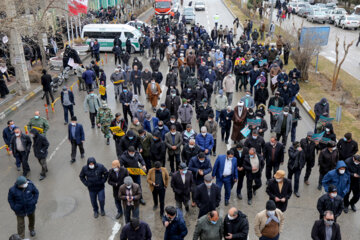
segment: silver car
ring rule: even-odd
[[[325,24],[326,20],[327,22],[328,17],[326,13],[321,11],[311,11],[307,16],[307,21],[315,23],[316,22],[320,23]]]
[[[335,21],[334,25],[338,27],[340,27],[344,29],[353,29],[357,30],[359,27],[360,23],[358,19],[354,16],[350,15],[343,15],[343,16],[336,18]]]
[[[184,7],[183,14],[185,17],[185,19],[186,23],[195,24],[195,15],[194,8],[190,7]]]
[[[205,11],[205,2],[201,0],[197,0],[199,1],[195,1],[194,7],[195,9],[195,11],[199,11],[201,10]]]

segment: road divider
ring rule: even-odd
[[[0,149],[1,150],[2,149],[6,149],[8,155],[10,155],[10,151],[9,146],[5,144],[6,145],[1,146]]]

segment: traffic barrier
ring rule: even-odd
[[[54,102],[51,103],[51,107],[53,114],[55,111],[54,106],[56,102],[61,98],[59,97],[55,99]]]
[[[1,146],[0,149],[0,150],[4,148],[5,148],[9,156],[10,154],[9,146],[5,144],[6,145]]]
[[[105,53],[105,62],[107,65],[107,53]]]
[[[44,106],[45,106],[46,117],[48,121],[49,120],[49,116],[48,111],[49,113],[48,106],[45,102]]]
[[[73,83],[70,87],[70,91],[73,91],[73,88],[75,84],[79,84],[79,79],[78,81]]]
[[[28,127],[27,126],[28,125],[24,126],[25,133],[28,134]]]

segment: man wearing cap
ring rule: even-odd
[[[340,227],[338,223],[334,222],[335,217],[333,212],[329,210],[328,210],[324,213],[324,217],[320,220],[316,220],[312,228],[311,235],[312,239],[315,240],[325,240],[329,239],[334,240],[341,240],[342,238],[341,239]]]
[[[175,115],[176,119],[178,115],[178,111],[180,104],[181,106],[181,101],[180,96],[178,96],[176,95],[176,91],[177,90],[173,89],[170,91],[170,95],[166,96],[165,103],[167,109],[169,109],[171,115]]]
[[[122,71],[121,67],[117,67],[119,68],[115,68],[114,74],[113,72],[110,77],[110,81],[112,82],[114,86],[115,100],[117,100],[118,96],[120,99],[120,95],[122,91],[121,89],[123,85],[124,80],[123,69]],[[119,61],[120,63],[120,60]]]
[[[349,158],[345,160],[345,162],[348,168],[348,170],[350,174],[350,190],[346,195],[344,198],[344,203],[345,207],[344,212],[347,213],[347,209],[350,204],[352,210],[353,210],[355,213],[357,209],[356,209],[355,205],[358,201],[360,196],[360,155],[354,155],[353,157],[349,157]],[[351,200],[349,201],[350,194],[352,191],[353,195],[353,196]]]
[[[166,123],[170,120],[170,116],[171,116],[169,109],[167,109],[165,103],[161,103],[160,106],[160,107],[156,112],[156,117],[160,120]]]
[[[171,173],[175,173],[174,162],[175,160],[176,164],[176,170],[177,172],[179,167],[180,161],[180,157],[182,142],[182,138],[181,133],[176,131],[176,127],[177,126],[173,125],[170,128],[170,132],[166,133],[165,136],[165,144],[168,150],[168,158],[170,162]]]
[[[284,153],[285,153],[283,144],[279,142],[278,142],[274,136],[270,137],[270,141],[265,144],[264,149],[264,153],[263,155],[266,162],[266,174],[267,184],[271,178],[272,174],[272,170],[274,175],[275,174],[279,168],[280,164],[283,164],[284,160]]]
[[[179,106],[178,111],[178,118],[179,118],[183,129],[186,129],[186,126],[189,124],[191,124],[191,122],[193,114],[193,107],[188,102],[185,98],[184,99],[183,97],[181,106]]]
[[[248,111],[246,107],[244,107],[244,102],[242,102],[240,101],[234,109],[234,114],[232,119],[233,123],[233,128],[231,138],[235,143],[237,143],[244,138],[240,131],[244,128],[246,123],[246,119],[247,113]]]
[[[100,100],[98,96],[93,92],[95,91],[91,89],[90,91],[89,89],[89,94],[85,97],[84,104],[84,109],[85,113],[88,112],[89,112],[90,121],[91,121],[92,128],[95,128],[95,120],[98,111],[101,106]]]
[[[191,193],[193,188],[194,188],[194,183],[193,176],[192,172],[188,170],[187,166],[185,163],[181,162],[179,166],[179,171],[175,172],[172,176],[171,182],[171,186],[175,194],[176,206],[177,208],[182,209],[182,205],[184,205],[187,212],[189,211],[189,207],[190,193]]]
[[[338,216],[339,218],[344,208],[343,198],[337,195],[337,189],[334,185],[330,185],[328,188],[328,193],[326,193],[319,198],[317,202],[317,209],[319,212],[320,218],[318,219],[323,219],[325,211],[329,210],[333,212],[334,213],[334,217],[335,223]]]
[[[73,117],[74,115],[73,106],[75,105],[73,92],[68,90],[69,89],[65,86],[63,86],[63,90],[61,93],[61,102],[63,107],[64,113],[64,121],[65,119],[64,125],[67,125],[68,123],[68,112],[70,112],[70,116]]]
[[[292,116],[293,115],[289,114],[289,109],[286,105],[281,113],[276,116],[276,123],[274,129],[275,134],[276,132],[277,141],[279,141],[281,137],[282,139],[282,143],[286,148],[287,138],[288,136],[291,131],[292,125]]]
[[[285,212],[287,208],[288,201],[290,198],[292,194],[292,185],[290,180],[286,178],[285,177],[285,171],[281,170],[276,170],[278,171],[274,174],[274,178],[270,180],[266,189],[266,193],[269,195],[269,199],[274,201],[276,205],[276,208],[280,209],[283,212]]]
[[[29,226],[30,236],[34,237],[36,234],[34,227],[35,227],[35,210],[39,195],[39,192],[35,186],[31,181],[26,179],[23,175],[17,178],[17,179],[14,185],[9,189],[8,196],[8,201],[12,210],[14,211],[17,217],[17,229],[18,233],[23,240],[25,237],[25,217],[27,216],[29,220]]]
[[[141,188],[139,184],[133,182],[133,179],[129,176],[128,176],[124,178],[124,184],[120,186],[118,195],[120,200],[122,200],[124,211],[125,218],[125,222],[128,223],[130,222],[131,214],[132,211],[132,218],[139,218],[139,200],[140,200],[142,196],[142,192]]]
[[[197,186],[194,192],[193,199],[199,209],[198,219],[203,216],[207,214],[209,212],[215,210],[219,206],[221,199],[221,189],[214,183],[212,183],[212,179],[211,174],[208,174],[203,177],[203,182]]]
[[[310,184],[309,179],[311,172],[311,171],[315,164],[315,151],[319,145],[319,142],[317,141],[313,142],[311,138],[313,134],[313,132],[312,131],[308,131],[306,137],[300,140],[300,146],[303,150],[303,152],[305,160],[306,168],[306,172],[304,177],[304,181],[306,185],[309,185]]]
[[[25,134],[23,134],[19,128],[15,126],[14,131],[14,136],[11,137],[9,148],[10,149],[9,154],[13,154],[14,158],[19,159],[21,163],[23,170],[23,176],[25,176],[25,178],[30,170],[30,168],[28,163],[28,159],[31,149],[31,147],[32,143],[30,137]]]
[[[337,149],[336,148],[336,143],[333,141],[331,141],[327,143],[327,147],[320,152],[318,159],[319,169],[319,173],[318,190],[322,190],[322,182],[323,178],[330,170],[335,169],[336,165],[339,160],[339,154]]]
[[[161,167],[161,162],[157,161],[154,163],[154,167],[149,170],[147,177],[147,181],[149,185],[149,187],[152,193],[154,204],[153,208],[154,212],[156,210],[158,206],[158,202],[160,202],[160,217],[162,217],[164,213],[164,209],[165,193],[169,183],[170,177],[168,172],[166,168],[165,167]]]
[[[266,210],[264,210],[256,214],[255,219],[254,230],[257,237],[259,237],[259,240],[278,240],[280,236],[280,234],[283,230],[284,224],[284,216],[281,210],[277,208],[275,202],[272,200],[268,200],[266,204]]]
[[[97,111],[96,122],[98,127],[101,127],[101,131],[106,139],[106,144],[109,145],[110,143],[110,139],[111,133],[110,128],[111,122],[113,118],[113,115],[110,108],[108,106],[106,101],[102,101],[102,106],[100,107],[98,113]]]
[[[145,222],[141,221],[137,218],[131,218],[130,222],[125,225],[122,230],[120,236],[120,240],[143,239],[141,240],[151,240],[152,236],[152,234],[149,225]]]
[[[147,96],[148,94],[148,99],[150,102],[154,111],[155,113],[156,111],[156,105],[157,107],[159,97],[162,91],[160,86],[159,83],[155,82],[155,80],[156,79],[152,78],[150,83],[148,85],[146,91]]]

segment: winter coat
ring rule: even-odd
[[[322,220],[316,220],[314,224],[311,232],[311,236],[313,240],[322,240],[326,239],[326,228],[325,224],[324,219],[320,219]],[[341,240],[342,238],[341,239],[340,227],[338,223],[334,223],[332,226],[332,235],[331,240]]]
[[[250,155],[248,155],[250,154],[246,155],[244,159],[243,166],[245,170],[246,174],[252,174],[252,168],[250,160]],[[265,163],[262,155],[258,154],[257,155],[259,162],[259,170],[257,170],[261,173],[265,165]]]
[[[267,99],[268,101],[269,95],[268,89],[264,88],[264,89],[259,88],[255,91],[255,95],[254,100],[257,105],[263,103],[261,104],[266,104]]]
[[[161,136],[161,135],[158,131],[158,135],[156,134],[154,132],[154,136],[156,136],[156,135],[160,138],[156,141],[152,140],[151,143],[150,153],[151,161],[154,162],[158,161],[163,162],[165,162],[166,154],[166,148],[165,143],[162,141]]]
[[[201,120],[205,122],[211,114],[214,114],[213,109],[209,106],[206,107],[206,108],[203,106],[199,106],[197,110],[197,114],[196,118],[199,120]]]
[[[49,143],[45,136],[42,136],[36,129],[32,129],[31,128],[30,133],[34,135],[33,142],[33,148],[35,157],[39,159],[46,159],[48,152]]]
[[[173,219],[165,230],[164,240],[183,240],[187,234],[188,232],[185,221],[183,217],[183,214],[181,210],[179,209],[177,209],[176,217]],[[162,222],[169,221],[166,216],[165,214],[162,218]]]
[[[211,71],[211,73],[208,72],[210,71],[206,71],[205,76],[204,74],[204,79],[209,79],[210,84],[213,84],[216,80],[216,75],[215,71]]]
[[[344,198],[347,193],[349,192],[350,188],[350,174],[348,170],[346,169],[344,174],[340,174],[339,172],[339,168],[343,167],[347,168],[347,167],[344,161],[338,161],[336,167],[336,169],[329,171],[324,177],[322,181],[322,185],[323,185],[326,192],[328,192],[328,188],[330,184],[336,186],[338,195]]]
[[[170,113],[173,115],[177,115],[179,106],[181,105],[181,100],[179,96],[171,97],[173,96],[166,96],[165,103],[167,109],[169,109]]]
[[[141,71],[139,70],[135,71],[134,69],[131,73],[130,78],[131,83],[133,83],[135,85],[140,85],[141,83]]]
[[[233,118],[234,112],[232,109],[229,113],[227,110],[228,109],[224,109],[222,110],[221,110],[219,118],[220,118],[219,126],[222,128],[226,129],[230,129],[231,127],[231,123]]]
[[[110,169],[109,172],[108,180],[108,184],[112,186],[113,188],[113,196],[116,200],[118,198],[118,194],[120,186],[124,184],[124,178],[127,176],[129,176],[128,170],[126,168],[122,167],[120,167],[118,173],[115,172],[114,169]]]
[[[122,153],[119,160],[120,161],[120,165],[126,168],[139,168],[139,163],[141,166],[145,166],[145,162],[142,157],[140,153],[136,151],[134,156],[132,157],[129,155],[128,150]]]
[[[240,131],[244,128],[246,124],[247,108],[245,107],[244,106],[241,115],[242,116],[239,116],[238,111],[239,106],[235,106],[233,113],[234,112],[232,120],[233,122],[233,128],[231,136],[231,139],[234,141],[239,141],[244,138]]]
[[[140,221],[140,223],[138,227],[139,228],[135,230],[131,225],[131,223],[127,223],[123,228],[120,235],[120,240],[151,240],[152,238],[152,234],[149,226],[146,222]]]
[[[313,167],[315,162],[315,153],[316,145],[313,141],[306,139],[308,138],[304,138],[300,140],[300,145],[303,150],[304,157],[306,162],[307,162],[311,163],[311,167]]]
[[[102,190],[106,187],[104,185],[108,178],[109,173],[107,169],[101,164],[96,162],[95,158],[91,157],[87,160],[87,163],[82,169],[79,176],[84,185],[88,188],[89,192],[97,192]],[[89,166],[90,163],[94,163],[95,166],[94,169],[90,169]]]
[[[154,188],[155,188],[153,184],[154,183],[156,183],[156,171],[158,171],[154,168],[151,168],[148,173],[147,176],[147,181],[149,185],[151,192],[153,192]],[[166,168],[162,166],[160,172],[161,170],[162,179],[164,187],[165,188],[167,188],[169,183],[170,177],[168,172]]]
[[[205,137],[200,133],[196,136],[195,140],[197,145],[200,147],[201,151],[205,151],[206,149],[210,152],[208,152],[209,155],[213,147],[214,143],[214,139],[212,135],[208,133],[207,132]]]
[[[143,124],[144,130],[150,133],[151,133],[156,129],[154,128],[158,125],[159,119],[155,117],[153,117],[149,120],[145,119]],[[153,129],[153,131],[150,130]]]
[[[351,177],[351,181],[352,185],[360,184],[360,178],[353,177],[355,173],[359,175],[360,175],[360,165],[356,165],[353,160],[353,157],[349,157],[349,158],[345,160],[345,162],[347,166],[347,168]]]
[[[215,103],[214,101],[215,109],[216,111],[220,111],[224,109],[228,106],[228,100],[226,96],[217,95],[215,98]]]
[[[91,113],[96,113],[99,109],[101,106],[100,100],[98,96],[95,93],[93,96],[90,94],[89,94],[85,97],[84,102],[84,110],[85,112],[89,111]]]
[[[178,114],[178,118],[180,119],[181,123],[186,124],[190,124],[192,119],[193,114],[193,110],[191,105],[189,104],[188,103],[185,107],[183,103],[181,106],[180,105],[177,112]]]
[[[27,126],[29,131],[33,128],[31,127],[37,127],[43,129],[43,131],[42,135],[46,135],[46,133],[49,129],[49,124],[46,118],[40,117],[37,120],[34,116],[33,118],[31,118]]]
[[[131,103],[133,96],[132,92],[128,91],[127,93],[121,92],[120,97],[120,101],[123,105],[124,107],[125,103],[131,104]]]
[[[132,183],[132,189],[131,187],[132,192],[132,196],[134,197],[133,201],[134,205],[134,208],[138,208],[139,206],[139,201],[142,196],[142,191],[141,187],[137,184],[136,183]],[[122,200],[124,210],[125,209],[127,208],[127,197],[126,199],[127,186],[124,184],[120,186],[118,196],[119,199]]]
[[[268,108],[271,106],[275,106],[275,103],[276,97],[272,97],[272,99],[271,97],[268,104]],[[279,96],[278,99],[278,106],[276,107],[283,107],[284,105],[284,99],[283,101],[282,97]]]
[[[280,96],[283,98],[285,106],[289,105],[291,103],[292,95],[290,90],[289,89],[285,90],[286,89],[282,88],[278,91],[280,92]]]
[[[294,146],[291,146],[288,150],[289,157],[288,164],[288,169],[292,171],[300,170],[304,167],[305,163],[305,159],[304,156],[303,151],[300,151],[294,148]]]
[[[194,148],[190,148],[188,144],[189,143],[185,144],[182,150],[181,157],[182,157],[182,161],[186,163],[188,167],[191,158],[198,155],[201,151],[201,149],[195,143],[195,147]]]
[[[222,219],[220,216],[216,224],[212,224],[208,216],[209,215],[205,215],[203,216],[197,220],[193,236],[193,240],[199,240],[197,239],[204,240],[217,240],[222,239],[223,232],[222,231]]]
[[[255,148],[257,154],[262,154],[264,151],[265,143],[264,139],[260,136],[256,136],[258,137],[255,139],[251,136],[253,135],[249,135],[245,141],[244,146],[250,149],[251,148]]]
[[[31,141],[30,137],[22,133],[20,136],[22,144],[24,148],[27,155],[30,153],[31,149],[32,142]],[[16,138],[18,138],[14,135],[11,139],[10,141],[10,145],[9,147],[10,151],[12,151],[14,157],[20,157],[20,154],[18,150],[17,151],[16,142]]]
[[[319,121],[318,120],[324,113],[328,113],[328,115],[330,115],[329,108],[329,104],[326,98],[322,98],[319,102],[315,104],[314,111],[316,116],[315,121]]]
[[[284,119],[284,115],[283,112],[278,115],[277,114],[276,120],[277,120],[274,128],[274,132],[278,134],[280,134],[282,129],[282,124]],[[285,135],[288,135],[290,133],[292,126],[292,115],[289,114],[287,115]]]
[[[334,151],[330,152],[327,147],[320,152],[318,160],[320,174],[324,175],[330,171],[330,170],[335,169],[337,163],[339,159],[338,152],[337,150],[332,150]]]
[[[282,143],[278,142],[276,144],[275,149],[274,160],[272,160],[272,152],[273,146],[269,143],[271,142],[267,142],[264,147],[264,151],[263,155],[266,162],[266,164],[277,165],[284,162],[284,147]]]
[[[52,81],[51,75],[49,74],[43,74],[41,77],[41,83],[43,87],[43,91],[51,91],[51,85],[50,85]]]
[[[190,191],[191,193],[194,187],[193,173],[192,172],[188,170],[186,174],[185,175],[185,185],[183,182],[181,175],[179,171],[173,173],[171,180],[171,186],[175,194],[175,200],[179,202],[185,202],[190,200]]]
[[[210,160],[208,157],[205,157],[205,158],[204,162],[201,163],[198,158],[198,156],[193,156],[190,160],[190,161],[188,165],[188,169],[193,173],[193,177],[195,181],[195,184],[198,185],[204,182],[204,176],[210,173],[211,173],[212,168]],[[198,171],[200,170],[203,170],[203,175],[200,175]]]
[[[81,124],[77,123],[75,128],[75,138],[73,138],[71,131],[72,126],[70,123],[68,126],[68,140],[70,141],[75,140],[77,145],[78,144],[79,144],[83,141],[85,141],[85,136],[84,132],[83,127]]]
[[[286,178],[283,179],[283,185],[281,190],[280,192],[279,186],[277,181],[273,178],[269,182],[266,189],[266,193],[269,195],[269,199],[274,201],[276,205],[276,208],[280,209],[283,212],[285,212],[287,208],[288,201],[290,198],[292,194],[292,185],[291,180],[290,180]],[[286,199],[285,202],[280,202],[282,201],[276,202],[275,199],[276,197],[281,199],[284,198]]]
[[[21,188],[19,188],[15,183],[14,186],[9,189],[8,196],[8,201],[12,210],[14,211],[17,216],[28,216],[35,212],[37,201],[38,201],[39,193],[38,189],[35,186],[30,180],[26,180],[28,181],[28,185],[25,189]]]
[[[177,80],[177,75],[174,73],[168,73],[166,77],[166,81],[165,85],[169,88],[171,86],[177,86],[178,81]]]
[[[167,148],[169,156],[170,155],[180,154],[181,150],[182,142],[182,138],[181,133],[177,132],[176,133],[174,136],[174,145],[173,142],[173,136],[171,132],[169,132],[165,134],[165,140],[164,142]],[[172,146],[176,146],[176,150],[174,150],[173,151]]]
[[[246,215],[239,210],[237,214],[238,215],[236,219],[230,220],[227,215],[224,219],[223,226],[223,236],[226,237],[228,236],[228,233],[232,234],[232,240],[245,240],[249,239],[247,238],[249,230],[249,223]]]
[[[207,129],[207,131],[210,135],[211,133],[213,137],[215,140],[217,137],[218,124],[214,120],[210,122],[211,121],[207,120],[204,125]]]
[[[358,144],[356,141],[352,140],[349,142],[345,141],[344,139],[340,139],[337,144],[337,146],[339,153],[339,159],[341,160],[345,160],[350,157],[351,157],[357,153],[359,149],[358,148]]]
[[[256,214],[255,219],[254,227],[255,233],[256,236],[260,238],[262,235],[261,233],[265,227],[267,219],[268,219],[267,212],[267,210],[264,210]],[[279,220],[279,233],[281,234],[283,230],[284,226],[284,215],[280,209],[275,209],[275,214]]]
[[[208,194],[207,185],[206,187],[205,183],[200,183],[196,188],[194,197],[194,201],[198,207],[199,209],[199,213],[198,218],[205,215],[209,212],[216,209],[219,205],[221,200],[221,191],[219,187],[215,184],[213,183],[210,188],[210,197]]]
[[[330,193],[326,193],[320,197],[317,202],[317,209],[319,213],[320,217],[320,219],[323,219],[324,215],[324,212],[328,210],[331,210],[334,214],[335,219],[340,216],[344,208],[343,198],[338,195],[334,198],[331,198],[329,194]]]
[[[169,109],[165,108],[166,109],[162,110],[159,108],[156,113],[156,116],[159,120],[164,122],[165,123],[169,121],[170,119],[171,114],[170,113]]]
[[[96,78],[95,72],[89,69],[87,70],[82,74],[82,78],[83,78],[86,84],[92,84],[93,82]]]
[[[226,76],[223,81],[223,88],[224,92],[229,93],[233,93],[235,89],[235,80],[233,76],[229,74],[229,75]]]

